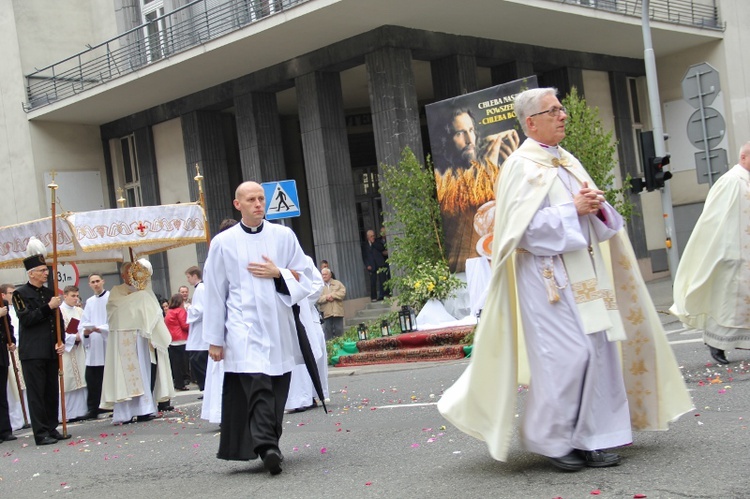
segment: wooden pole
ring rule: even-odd
[[[54,289],[53,294],[57,296],[57,236],[56,213],[56,190],[58,187],[54,180],[55,172],[51,172],[52,182],[46,186],[50,189],[51,197],[52,231],[52,249],[53,253],[52,270],[53,278],[52,280]],[[58,370],[60,397],[60,406],[62,418],[63,437],[67,437],[67,420],[65,398],[63,360],[62,355],[58,353]],[[63,345],[60,327],[61,314],[59,306],[55,310],[55,326],[57,343],[56,346]]]
[[[199,166],[196,162],[195,169],[196,167],[196,175],[194,179],[198,185],[199,197],[199,202],[202,208],[204,215],[204,231],[207,247],[208,248],[210,244],[210,234],[207,211],[206,210],[206,206],[203,188],[203,177],[200,172]]]
[[[24,426],[28,427],[29,423],[22,389],[19,370],[14,352],[9,349],[9,353],[11,360],[14,373],[23,415],[24,421]],[[11,337],[10,326],[8,320],[8,314],[4,318],[4,324],[8,347],[13,345]]]

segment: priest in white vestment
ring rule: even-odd
[[[65,352],[62,354],[64,383],[66,416],[67,420],[75,420],[86,418],[88,414],[87,401],[88,392],[86,387],[85,374],[86,363],[84,345],[76,324],[74,334],[68,333],[70,323],[74,318],[80,325],[80,320],[83,314],[83,309],[77,305],[79,301],[79,289],[75,286],[65,286],[64,291],[64,297],[60,309],[66,329],[64,333]],[[62,419],[62,402],[61,400],[59,415]]]
[[[323,398],[328,398],[327,361],[325,338],[316,304],[324,285],[321,273],[314,265],[312,260],[308,255],[307,259],[313,273],[312,291],[305,301],[299,302],[299,309],[300,321],[304,327],[318,368],[320,379],[324,394]],[[289,412],[300,412],[317,406],[313,399],[316,395],[314,386],[306,365],[302,363],[295,366],[292,372],[290,387],[285,409]]]
[[[219,234],[212,240],[204,271],[204,303],[203,336],[210,343],[209,356],[215,361],[224,360],[224,376],[221,438],[217,458],[234,460],[249,460],[260,456],[267,471],[274,475],[281,472],[282,457],[279,447],[285,404],[289,388],[291,370],[302,360],[291,306],[303,300],[310,294],[311,271],[295,235],[289,228],[264,221],[265,199],[263,188],[255,182],[245,182],[236,189],[234,205],[242,214],[242,222]]]
[[[124,283],[112,288],[107,305],[109,333],[106,355],[101,407],[105,409],[113,409],[113,423],[122,423],[151,420],[155,417],[157,410],[156,402],[168,401],[174,394],[171,370],[168,359],[168,347],[172,337],[164,324],[162,311],[157,299],[150,287],[151,265],[147,260],[141,259],[133,263],[125,263],[120,271]]]
[[[750,349],[750,256],[747,251],[750,246],[750,142],[743,144],[739,152],[739,163],[719,178],[709,191],[703,210],[684,249],[676,275],[673,290],[674,304],[670,311],[688,326],[703,331],[703,342],[708,346],[713,359],[720,364],[729,364],[724,351],[731,349]]]
[[[666,429],[667,422],[692,409],[691,400],[644,284],[620,217],[604,198],[578,160],[558,145],[565,135],[566,112],[556,97],[556,89],[533,89],[518,94],[514,109],[528,139],[504,162],[496,189],[496,207],[492,257],[492,278],[469,367],[437,404],[441,413],[461,430],[486,442],[493,458],[505,461],[513,431],[518,383],[529,383],[529,392],[521,420],[521,440],[527,450],[547,457],[558,468],[573,471],[587,466],[602,467],[619,464],[620,456],[602,450],[632,443],[631,424],[637,429]],[[607,263],[612,266],[612,281]]]

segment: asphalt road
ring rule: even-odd
[[[536,498],[631,498],[641,494],[649,498],[742,498],[750,496],[746,475],[750,459],[747,423],[750,419],[750,352],[729,352],[732,364],[723,369],[708,363],[708,354],[695,333],[676,331],[669,336],[692,393],[697,409],[679,419],[668,432],[636,433],[634,444],[620,450],[624,462],[618,467],[568,473],[557,471],[542,457],[524,451],[515,437],[508,464],[492,460],[483,443],[456,430],[442,419],[435,406],[441,394],[465,368],[467,361],[355,368],[331,373],[329,415],[318,409],[286,416],[281,446],[285,457],[282,474],[273,478],[263,470],[261,462],[230,462],[217,460],[218,426],[198,420],[200,405],[196,392],[186,392],[175,399],[178,411],[161,420],[116,426],[107,420],[68,425],[73,438],[54,446],[36,447],[29,431],[16,432],[20,440],[0,444],[0,498],[37,498],[55,496],[83,498],[232,497],[277,497],[282,498],[339,497],[451,498],[455,497]]]

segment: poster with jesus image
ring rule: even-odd
[[[426,115],[439,203],[442,215],[446,257],[452,272],[464,272],[466,259],[481,255],[490,256],[494,221],[494,188],[502,163],[520,144],[525,138],[517,121],[514,109],[514,97],[524,90],[538,87],[536,75],[426,105]]]

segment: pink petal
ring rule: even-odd
[[[420,444],[416,443],[415,443],[411,445],[412,448],[416,448],[420,447]]]
[[[367,486],[369,486],[373,483],[371,482],[366,482],[365,485]]]
[[[194,446],[192,447],[196,448],[200,447],[200,444],[197,443],[192,445]]]
[[[322,454],[326,454],[327,452],[327,448],[324,447],[320,449],[320,453]]]
[[[633,495],[634,499],[643,499],[647,497],[645,494],[640,494],[641,493]]]
[[[594,490],[589,493],[592,495],[600,495],[601,493],[602,492],[598,489]]]

